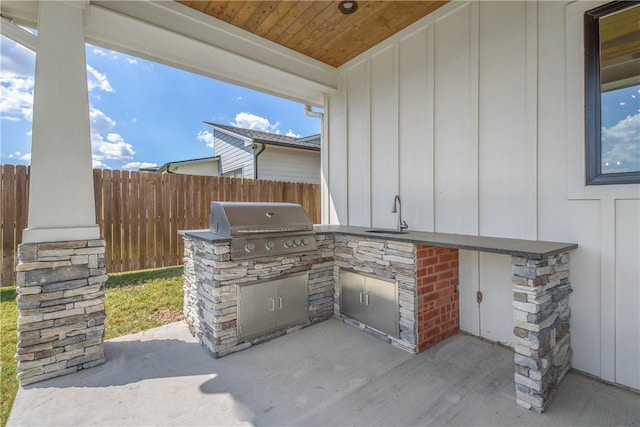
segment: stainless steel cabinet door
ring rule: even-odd
[[[342,270],[340,271],[341,307],[341,312],[355,319],[366,323],[365,307],[365,276],[348,271]]]
[[[366,322],[369,326],[393,336],[398,336],[398,315],[399,317],[397,298],[396,283],[378,279],[371,277],[366,277],[366,292],[365,303],[367,308],[366,315]]]
[[[308,296],[306,282],[306,274],[284,278],[277,281],[277,296],[276,300],[277,316],[277,326],[284,326],[303,321],[308,319]]]
[[[276,281],[272,282],[262,283],[246,286],[239,287],[240,298],[238,310],[239,337],[244,338],[254,336],[262,332],[274,329],[276,326],[276,312],[277,308],[276,287]]]

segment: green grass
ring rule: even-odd
[[[16,376],[16,363],[13,359],[16,352],[17,340],[16,326],[18,313],[17,310],[15,287],[0,289],[0,412],[0,417],[1,425],[5,427],[18,386]]]
[[[106,284],[106,339],[137,332],[177,321],[182,319],[183,292],[182,287],[182,266],[162,269],[112,274]],[[15,287],[0,288],[0,388],[1,408],[0,417],[1,425],[5,426],[19,385],[16,376],[16,364],[13,358],[16,352],[17,340],[17,308]]]
[[[182,266],[164,269],[110,275],[106,285],[106,304],[107,318],[105,324],[107,339],[156,327],[182,319],[183,305],[182,274]]]

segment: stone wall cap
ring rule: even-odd
[[[542,259],[578,248],[578,243],[568,243],[493,237],[458,234],[439,233],[419,231],[408,231],[402,234],[371,233],[372,227],[366,227],[335,225],[314,225],[314,231],[319,234],[349,235],[381,240],[416,243],[439,247],[445,247],[503,254],[538,259]]]
[[[231,238],[228,236],[222,236],[218,234],[213,233],[206,229],[202,229],[200,230],[179,230],[178,233],[183,236],[212,243],[217,243],[230,242]]]

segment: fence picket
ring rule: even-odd
[[[1,210],[2,218],[0,225],[2,252],[1,258],[3,264],[0,270],[0,276],[3,281],[9,278],[13,281],[13,273],[16,262],[13,251],[7,249],[16,246],[16,234],[14,228],[8,225],[15,223],[16,217],[15,203],[11,200],[15,187],[15,169],[12,165],[8,165],[8,167],[4,168],[0,177],[0,201],[2,204]]]

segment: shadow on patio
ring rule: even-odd
[[[640,425],[640,395],[607,385],[570,371],[558,391],[555,401],[545,414],[539,415],[516,407],[513,386],[513,357],[510,351],[469,336],[458,335],[418,355],[411,355],[382,342],[336,320],[331,320],[215,361],[189,334],[185,324],[179,323],[107,341],[107,364],[75,374],[35,384],[19,390],[8,425],[319,425],[368,425]]]

